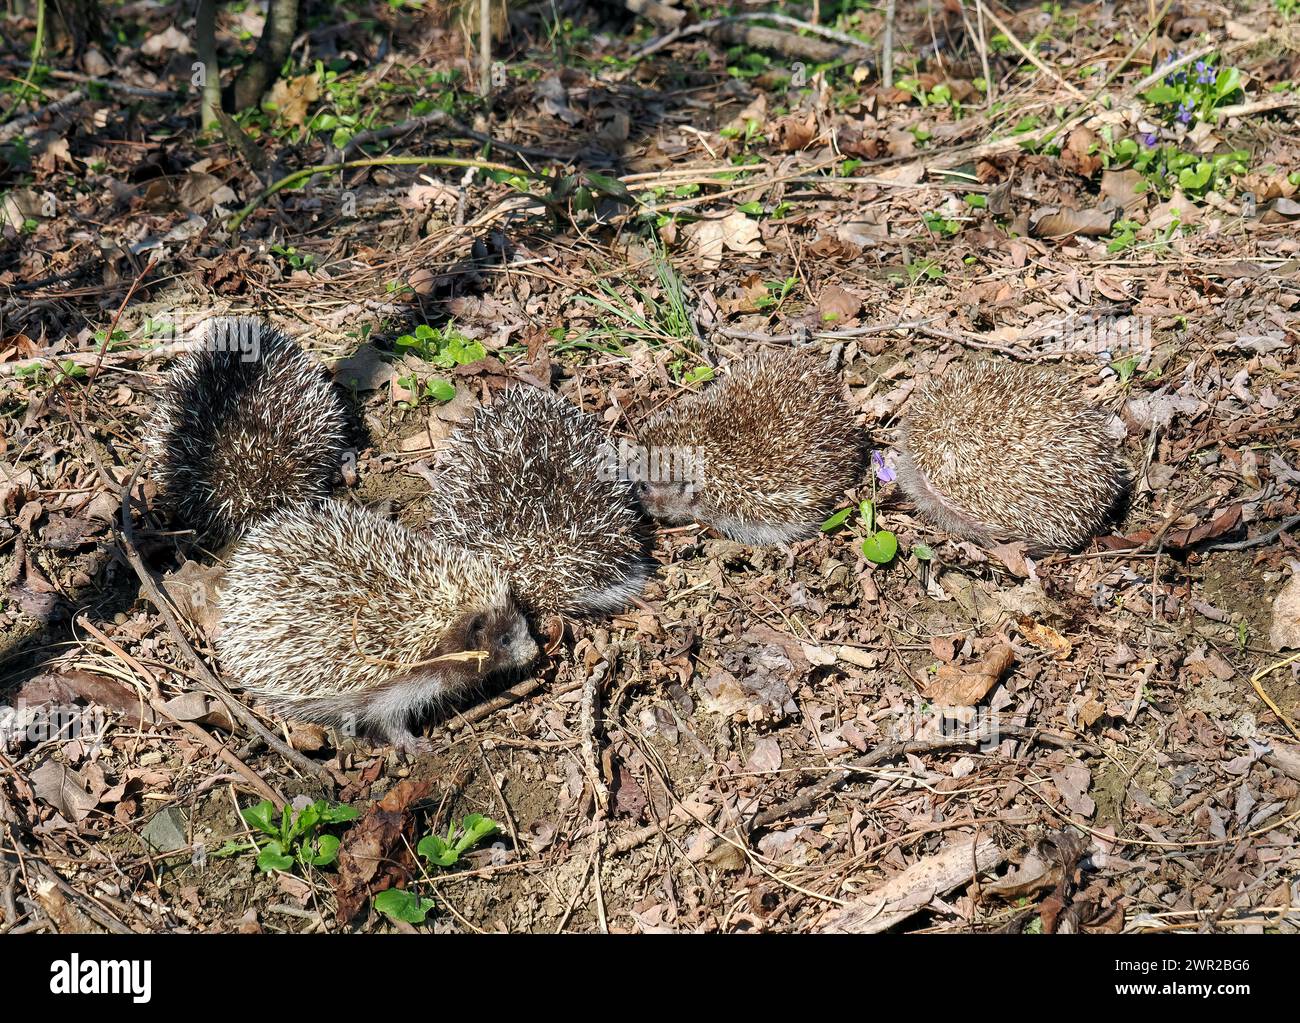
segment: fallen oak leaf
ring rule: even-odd
[[[1100,236],[1110,234],[1119,211],[1096,208],[1088,210],[1079,210],[1063,206],[1043,206],[1029,216],[1029,232],[1032,237],[1061,238],[1073,235]]]
[[[962,666],[949,663],[940,667],[933,681],[922,692],[936,706],[969,707],[976,706],[998,682],[1014,661],[1014,653],[1008,644],[998,644],[987,651],[973,664]]]
[[[1018,622],[1021,632],[1030,643],[1047,652],[1053,659],[1064,660],[1070,656],[1073,648],[1072,643],[1052,627],[1038,623],[1026,616],[1019,616]]]

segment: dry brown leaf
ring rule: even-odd
[[[702,265],[705,269],[716,269],[722,264],[724,249],[749,255],[760,255],[764,251],[757,222],[737,210],[722,218],[702,221],[693,226],[693,237]]]
[[[1053,659],[1063,660],[1069,657],[1073,648],[1071,642],[1050,626],[1040,624],[1025,616],[1022,616],[1017,620],[1022,633],[1030,643],[1048,652]]]
[[[999,644],[990,649],[973,664],[965,665],[946,664],[940,667],[933,681],[925,689],[924,694],[932,703],[941,706],[971,707],[977,705],[997,683],[1014,661],[1014,654],[1010,647],[1004,644]]]
[[[1274,601],[1272,622],[1270,630],[1270,643],[1274,649],[1280,651],[1285,649],[1300,648],[1300,574],[1293,575]]]
[[[1044,206],[1033,212],[1029,219],[1030,234],[1034,237],[1059,238],[1073,235],[1102,236],[1109,234],[1118,215],[1118,211],[1099,209],[1079,210],[1063,206]]]
[[[277,79],[263,103],[263,107],[273,109],[282,123],[300,127],[305,123],[309,106],[320,97],[320,87],[316,73],[289,79]]]

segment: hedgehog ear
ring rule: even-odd
[[[467,631],[468,647],[472,649],[481,649],[481,642],[486,625],[486,616],[480,613],[473,616],[468,624]]]

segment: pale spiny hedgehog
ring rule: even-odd
[[[458,431],[440,457],[430,519],[435,535],[488,557],[508,575],[515,597],[530,614],[583,614],[619,610],[641,590],[649,571],[646,536],[627,481],[619,477],[616,450],[603,435],[596,419],[556,394],[531,386],[513,386],[476,411],[472,424]]]
[[[323,500],[328,497],[338,476],[349,427],[348,413],[323,368],[291,339],[258,317],[231,317],[208,321],[198,346],[184,353],[164,382],[147,435],[147,446],[154,459],[164,500],[207,541],[219,543],[243,532],[253,521],[283,505]]]
[[[1035,552],[1076,549],[1101,529],[1125,491],[1128,474],[1122,456],[1106,432],[1107,412],[1090,405],[1068,377],[1008,362],[981,361],[955,364],[912,394],[902,426],[898,481],[923,515],[948,532],[985,543],[997,539],[1023,540]]]
[[[649,514],[670,524],[695,521],[712,526],[730,538],[750,544],[782,544],[812,534],[845,493],[862,479],[863,437],[843,396],[843,382],[817,357],[803,351],[751,356],[732,365],[724,381],[679,401],[649,420],[641,431],[642,459],[636,469],[638,499]]]
[[[284,508],[253,526],[232,552],[219,602],[222,627],[215,644],[223,666],[249,693],[262,697],[289,716],[374,733],[408,753],[429,748],[410,728],[419,715],[477,685],[492,673],[526,667],[540,652],[500,570],[462,548],[423,537],[361,508],[331,500],[322,505]]]

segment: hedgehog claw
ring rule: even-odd
[[[428,754],[433,752],[433,744],[431,739],[410,732],[389,735],[389,740],[395,749],[409,757],[414,757],[420,754]]]

